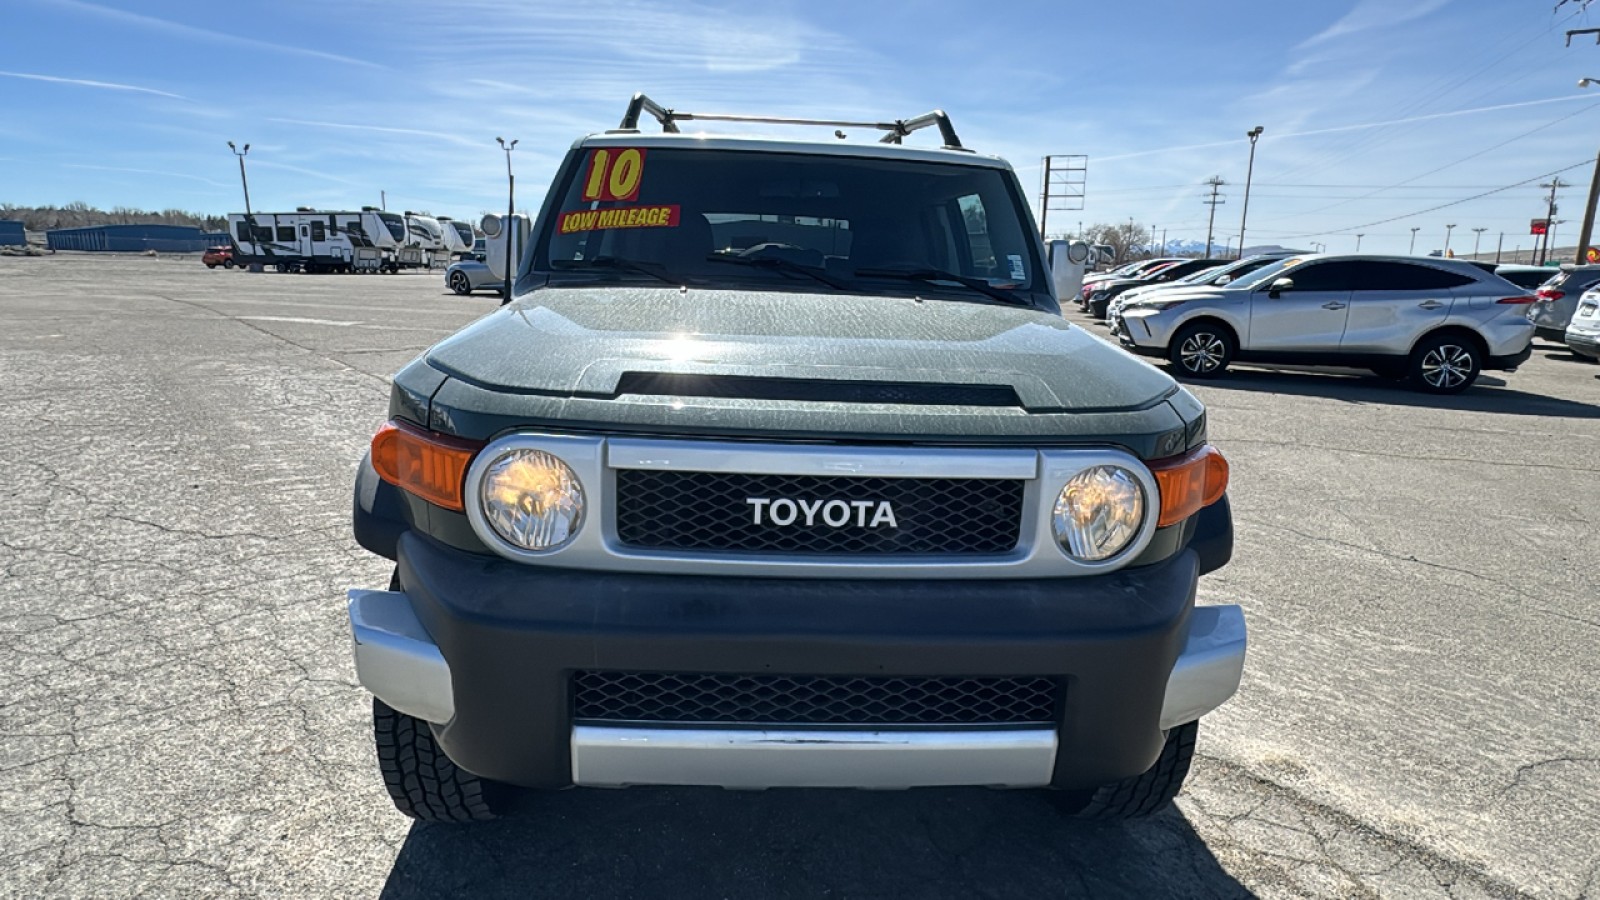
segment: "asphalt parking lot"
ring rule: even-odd
[[[385,414],[388,375],[430,343],[498,304],[492,296],[448,296],[438,275],[304,276],[208,271],[191,259],[66,256],[0,259],[0,472],[0,896],[598,896],[701,897],[1600,896],[1600,586],[1593,549],[1600,520],[1600,369],[1542,343],[1527,366],[1454,398],[1431,398],[1366,377],[1246,369],[1195,389],[1211,408],[1212,438],[1231,458],[1238,543],[1234,564],[1202,582],[1203,599],[1244,604],[1253,640],[1241,695],[1203,723],[1196,767],[1175,812],[1133,826],[1092,828],[1063,819],[1045,796],[986,791],[728,793],[716,790],[571,791],[528,798],[514,818],[478,828],[416,825],[392,810],[372,760],[366,694],[354,683],[342,600],[346,586],[382,586],[389,567],[356,547],[348,531],[352,468]]]

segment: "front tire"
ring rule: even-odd
[[[1194,753],[1198,730],[1198,720],[1170,729],[1158,760],[1146,772],[1073,797],[1076,802],[1071,812],[1076,818],[1099,821],[1120,821],[1146,817],[1164,810],[1178,794],[1188,774]]]
[[[1224,372],[1234,357],[1236,346],[1233,336],[1224,326],[1207,322],[1197,322],[1181,329],[1169,344],[1168,360],[1179,373],[1194,378],[1209,378],[1218,376]]]
[[[462,296],[469,295],[472,290],[469,278],[462,271],[458,271],[451,274],[449,280],[449,286],[454,293]]]
[[[504,785],[480,778],[457,767],[440,749],[428,724],[420,719],[401,713],[374,697],[373,704],[374,738],[379,767],[388,792],[397,809],[407,816],[430,822],[476,822],[497,819],[503,808]]]
[[[1412,383],[1420,390],[1434,394],[1455,394],[1464,391],[1474,383],[1481,371],[1482,354],[1473,341],[1460,335],[1446,334],[1424,339],[1412,352],[1409,368]]]

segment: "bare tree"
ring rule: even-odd
[[[1119,223],[1115,224],[1097,223],[1084,228],[1083,239],[1090,243],[1110,246],[1113,250],[1114,258],[1119,262],[1125,262],[1137,259],[1149,258],[1149,233],[1144,229],[1131,223]]]

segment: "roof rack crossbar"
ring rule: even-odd
[[[900,144],[905,136],[914,131],[933,125],[939,128],[945,149],[968,151],[959,139],[947,114],[941,110],[934,110],[912,118],[885,122],[796,118],[683,112],[663,107],[642,93],[636,93],[631,99],[619,126],[614,132],[637,132],[641,114],[647,112],[661,124],[664,132],[678,133],[677,121],[708,121],[749,122],[768,124],[867,128],[888,132],[880,142]]]

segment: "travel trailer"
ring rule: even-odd
[[[358,211],[323,211],[301,208],[291,213],[230,213],[229,232],[236,246],[235,263],[239,265],[258,264],[289,272],[311,272],[398,271],[397,256],[407,234],[404,217],[369,207]]]
[[[453,258],[460,258],[472,255],[476,238],[473,228],[469,223],[442,216],[437,218],[442,227],[446,249]]]

